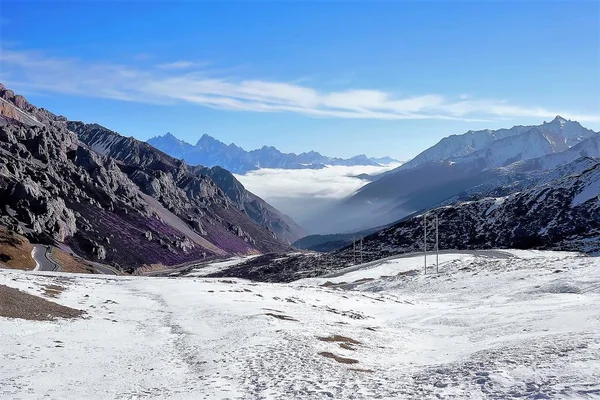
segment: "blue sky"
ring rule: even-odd
[[[249,149],[271,144],[284,151],[316,150],[328,155],[347,156],[363,153],[408,159],[448,135],[474,129],[507,127],[517,124],[537,124],[558,114],[581,121],[583,125],[600,131],[600,3],[596,1],[551,2],[432,1],[424,2],[231,2],[5,1],[0,2],[0,81],[28,97],[31,102],[73,119],[97,122],[128,136],[144,139],[169,131],[193,144],[204,133]]]

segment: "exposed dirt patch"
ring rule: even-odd
[[[418,274],[420,272],[417,270],[408,270],[410,271],[406,271],[400,272],[396,275],[398,276],[414,276]]]
[[[4,285],[0,285],[0,315],[2,317],[41,321],[51,321],[60,318],[64,318],[68,319],[80,317],[85,313],[84,311],[64,306],[47,300],[41,297],[35,296]]]
[[[339,335],[330,335],[332,336],[324,337],[318,337],[318,340],[326,342],[333,342],[350,344],[357,345],[361,344],[360,342],[351,338]]]
[[[358,320],[359,319],[363,319],[368,318],[359,312],[349,311],[338,310],[325,305],[324,309],[329,312],[339,315],[345,316],[350,318]]]
[[[46,296],[55,298],[62,293],[65,289],[65,287],[57,285],[51,284],[49,284],[44,286],[44,293]]]
[[[80,273],[88,273],[92,274],[96,272],[92,266],[83,259],[77,256],[74,256],[60,249],[56,248],[52,248],[51,256],[54,261],[59,264],[61,272]]]
[[[345,285],[348,283],[346,282],[342,282],[336,283],[329,281],[327,281],[319,286],[324,287],[336,287],[341,285]]]
[[[0,225],[0,262],[5,266],[12,269],[33,270],[36,264],[31,255],[33,247],[28,239]]]
[[[293,318],[286,315],[281,314],[267,313],[265,315],[271,316],[278,319],[289,321],[297,321],[297,320]]]
[[[263,310],[272,311],[279,313],[283,313],[284,312],[276,309],[268,308],[262,308]]]
[[[351,283],[354,284],[360,284],[375,280],[373,279],[375,278],[364,278],[357,280]]]
[[[350,371],[352,371],[364,373],[374,373],[375,371],[371,369],[353,368],[349,368]]]
[[[333,359],[339,363],[346,364],[354,364],[358,363],[358,360],[349,358],[342,357],[329,352],[320,352],[318,354],[324,357]]]
[[[356,350],[356,348],[349,344],[345,343],[339,343],[339,346],[344,349],[354,351]]]

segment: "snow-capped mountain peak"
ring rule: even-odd
[[[451,160],[455,162],[468,161],[481,158],[478,154],[494,160],[492,163],[482,165],[483,169],[506,165],[512,162],[564,151],[595,135],[594,131],[583,127],[579,122],[566,119],[557,115],[552,121],[536,126],[515,126],[509,129],[469,131],[461,135],[452,135],[443,139],[436,145],[424,151],[410,161],[404,164],[400,169],[411,169],[428,162],[437,162],[447,160]],[[532,146],[542,144],[536,149],[522,146]],[[538,138],[541,143],[533,139]]]

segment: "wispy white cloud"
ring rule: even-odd
[[[521,117],[551,118],[558,114],[582,121],[600,121],[600,115],[583,115],[571,113],[567,110],[551,110],[537,106],[525,106],[498,99],[478,99],[462,93],[454,96],[430,93],[401,97],[382,90],[349,88],[341,91],[324,91],[296,82],[281,82],[221,77],[215,77],[214,72],[205,68],[206,64],[198,64],[188,61],[179,61],[156,65],[152,68],[144,69],[126,65],[107,63],[89,63],[77,59],[51,57],[38,52],[3,49],[0,53],[0,79],[6,83],[44,91],[149,103],[169,103],[186,102],[212,108],[256,112],[290,112],[315,117],[388,120],[415,119],[484,120]]]
[[[180,60],[174,62],[159,64],[156,65],[156,68],[163,69],[172,70],[196,68],[202,68],[208,65],[207,63],[200,63],[189,61]]]

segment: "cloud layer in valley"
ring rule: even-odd
[[[361,174],[375,175],[397,167],[398,163],[385,166],[328,166],[322,169],[315,170],[309,169],[261,169],[242,175],[235,175],[245,187],[296,220],[300,223],[325,207],[353,193],[369,181],[354,177]]]
[[[289,112],[315,117],[392,120],[407,119],[434,119],[476,121],[521,117],[552,118],[558,114],[580,121],[600,121],[600,115],[584,115],[571,113],[567,110],[551,110],[537,106],[514,104],[506,100],[498,99],[475,98],[462,94],[452,96],[430,93],[400,96],[383,90],[354,88],[337,91],[325,91],[295,83],[253,79],[245,79],[223,76],[223,71],[209,70],[208,64],[180,60],[143,67],[111,63],[89,62],[71,58],[52,57],[40,52],[18,50],[3,48],[0,52],[0,80],[23,89],[147,103],[167,104],[185,102],[211,108],[255,112]]]

